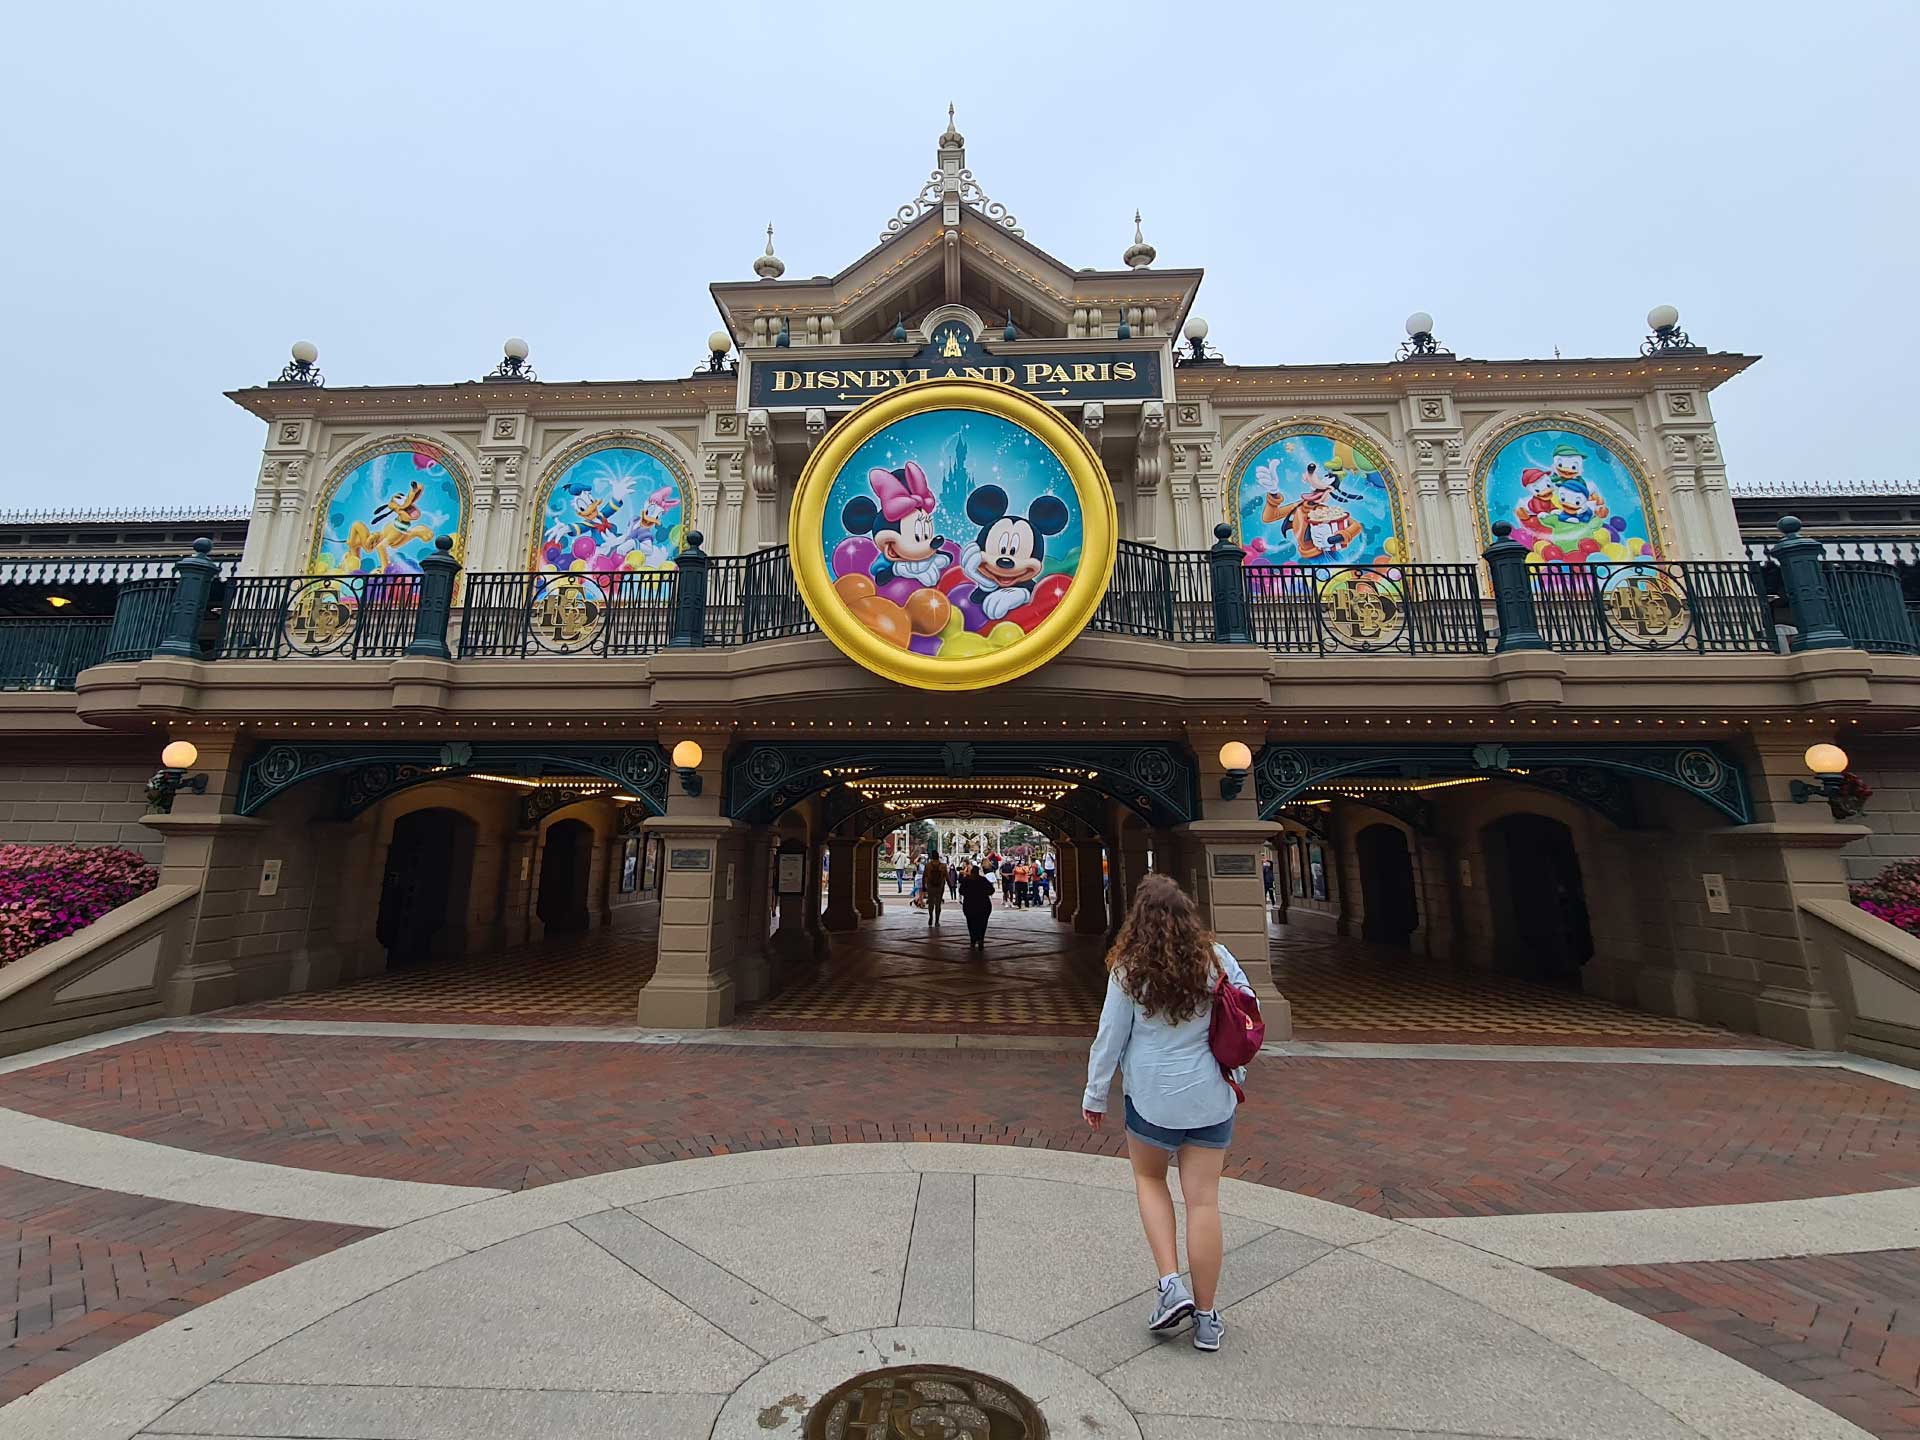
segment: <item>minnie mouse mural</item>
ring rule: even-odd
[[[808,463],[792,512],[792,555],[803,595],[825,631],[856,659],[893,678],[933,688],[964,688],[1008,677],[1043,661],[1076,633],[1097,606],[1113,559],[1112,497],[1084,440],[1050,408],[1009,388],[981,382],[937,382],[903,389],[870,402],[834,432]]]

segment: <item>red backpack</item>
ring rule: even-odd
[[[1214,989],[1209,1031],[1209,1047],[1238,1100],[1244,1102],[1245,1092],[1230,1072],[1248,1063],[1258,1054],[1264,1042],[1264,1022],[1256,998],[1236,988],[1223,972]]]

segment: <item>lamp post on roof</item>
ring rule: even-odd
[[[1221,356],[1216,352],[1210,352],[1205,343],[1209,330],[1208,322],[1198,315],[1188,318],[1182,332],[1189,348],[1188,353],[1182,356],[1176,348],[1175,365],[1184,365],[1208,363],[1221,363]]]
[[[732,347],[732,337],[726,330],[717,329],[708,336],[709,353],[704,372],[714,374],[729,373],[737,370],[737,362],[729,362],[728,355]]]
[[[1664,353],[1698,353],[1702,348],[1695,345],[1679,325],[1680,315],[1675,306],[1663,304],[1654,307],[1646,316],[1649,332],[1641,346],[1641,354],[1649,356]]]
[[[512,337],[503,342],[503,358],[497,367],[484,378],[491,382],[531,382],[537,380],[537,375],[528,362],[530,348],[527,341],[518,337]]]
[[[324,385],[324,378],[316,367],[318,355],[317,348],[310,341],[296,341],[291,347],[289,362],[277,378],[269,383],[274,386],[296,385],[318,387]]]
[[[1433,319],[1429,313],[1421,311],[1409,315],[1405,322],[1407,338],[1396,351],[1395,359],[1401,361],[1419,358],[1438,358],[1450,356],[1451,352],[1444,349],[1433,334]]]

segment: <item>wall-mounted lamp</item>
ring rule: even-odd
[[[1818,778],[1817,786],[1796,780],[1790,782],[1790,796],[1795,803],[1803,803],[1817,796],[1826,800],[1835,819],[1846,819],[1859,814],[1871,792],[1859,780],[1848,773],[1849,756],[1838,745],[1822,742],[1809,747],[1803,756],[1806,767]]]
[[[684,740],[677,743],[672,750],[671,758],[679,779],[683,793],[691,797],[697,797],[702,793],[703,781],[697,770],[704,757],[703,749],[696,741]]]
[[[204,774],[188,777],[185,772],[199,760],[197,748],[191,741],[175,740],[163,749],[161,760],[162,768],[149,780],[146,791],[149,813],[170,813],[174,796],[182,789],[197,794],[205,794],[209,778]]]
[[[71,598],[63,595],[48,595],[44,597],[46,604],[57,610],[62,609],[73,603]]]
[[[1220,793],[1223,800],[1236,799],[1242,791],[1252,765],[1252,753],[1249,746],[1239,741],[1229,741],[1221,746],[1218,759],[1225,772],[1220,781]]]

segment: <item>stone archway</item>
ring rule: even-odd
[[[592,827],[581,819],[563,819],[548,825],[542,840],[535,913],[546,935],[581,933],[590,927],[591,919],[588,905],[595,837]]]
[[[1502,972],[1545,983],[1580,988],[1582,969],[1595,953],[1584,878],[1571,829],[1559,820],[1531,812],[1513,812],[1488,822],[1480,831],[1494,925],[1494,966]]]
[[[1363,908],[1362,938],[1377,943],[1405,946],[1420,923],[1413,859],[1405,832],[1395,825],[1379,822],[1361,828],[1354,839]]]
[[[468,899],[476,837],[474,821],[450,808],[428,807],[405,813],[394,824],[383,868],[375,929],[389,968],[403,968],[458,956],[465,951]]]

